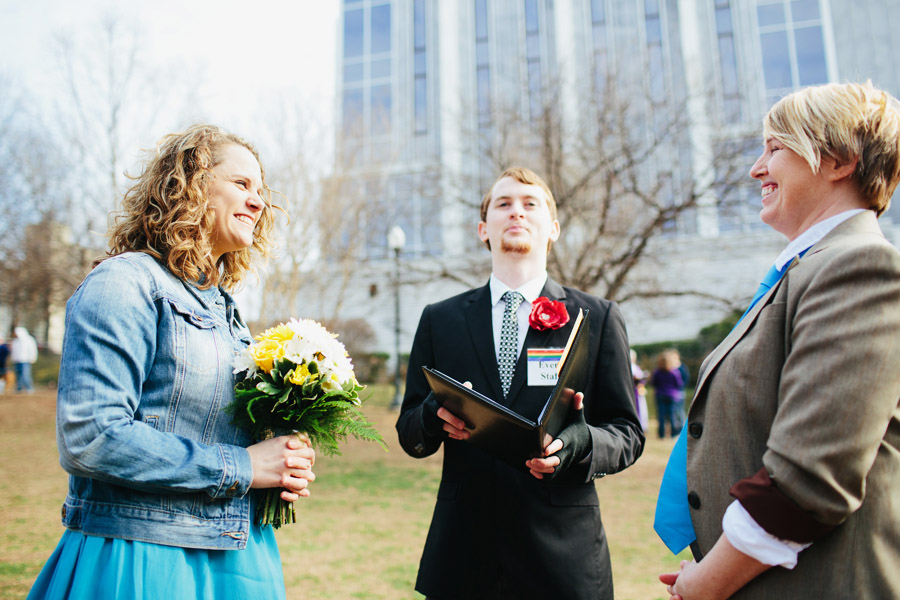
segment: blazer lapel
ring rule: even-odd
[[[483,370],[486,379],[490,384],[492,393],[491,397],[495,398],[498,402],[502,402],[502,390],[497,363],[495,346],[494,347],[490,292],[489,285],[485,285],[469,297],[463,307],[464,312],[476,360]]]
[[[701,368],[702,374],[696,385],[695,396],[696,398],[710,374],[716,366],[744,336],[750,328],[762,310],[769,302],[787,275],[787,272],[799,262],[799,258],[794,258],[784,274],[734,327],[726,337],[710,354]]]
[[[527,348],[564,347],[566,341],[573,325],[573,316],[571,310],[567,307],[570,314],[570,321],[564,327],[554,330],[541,331],[528,327],[522,350],[518,357],[514,374],[511,382],[506,404],[510,405],[512,401],[522,389],[527,380]],[[552,300],[565,301],[566,297],[565,290],[549,277],[540,295]],[[499,374],[497,378],[499,383]]]
[[[701,376],[697,383],[694,397],[698,397],[700,392],[709,375],[718,364],[747,332],[763,308],[770,300],[788,273],[784,275],[759,301],[740,323],[738,323],[721,344],[711,352],[701,367]],[[843,236],[864,233],[883,236],[879,226],[874,212],[867,210],[848,219],[836,227],[818,242],[805,254],[806,259],[841,239]],[[788,271],[799,263],[801,259],[795,258],[789,266]]]

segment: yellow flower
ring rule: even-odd
[[[302,385],[312,378],[314,381],[317,375],[312,375],[312,377],[306,364],[301,364],[292,371],[289,377],[289,381],[293,384],[298,385]]]
[[[279,342],[284,342],[293,338],[294,334],[292,330],[285,324],[280,324],[276,326],[268,329],[256,337],[257,340],[262,341],[267,340]]]
[[[281,342],[270,339],[263,339],[250,347],[250,353],[258,368],[267,373],[271,373],[275,359],[283,358],[284,354],[283,345]]]

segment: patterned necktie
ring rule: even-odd
[[[524,298],[519,292],[509,290],[502,297],[506,304],[502,323],[498,359],[498,367],[504,400],[506,398],[513,378],[518,351],[518,324],[517,311]]]
[[[688,427],[684,427],[670,455],[660,487],[653,526],[658,535],[673,554],[677,554],[696,539],[687,498],[688,492],[686,471],[687,453],[687,437]],[[738,321],[738,324],[782,276],[787,270],[790,262],[780,271],[773,265],[763,278],[748,308]],[[798,259],[807,252],[808,248],[798,254]]]

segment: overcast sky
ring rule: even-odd
[[[55,68],[52,40],[57,33],[90,31],[107,14],[114,11],[122,20],[139,24],[147,49],[146,58],[153,62],[178,64],[185,56],[197,57],[193,62],[203,64],[203,73],[197,89],[204,116],[252,139],[253,115],[264,97],[274,94],[293,94],[330,120],[334,93],[335,48],[340,0],[257,0],[253,2],[229,0],[134,0],[114,2],[109,0],[0,0],[0,70],[24,82],[33,94],[47,94],[53,87],[47,84]]]

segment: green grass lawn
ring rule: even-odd
[[[397,414],[387,409],[393,392],[386,386],[373,386],[364,410],[381,431],[389,447],[388,453],[376,445],[350,441],[341,457],[318,457],[311,497],[297,503],[297,523],[277,531],[284,568],[287,596],[291,599],[382,599],[389,600],[422,599],[412,589],[440,478],[440,454],[421,460],[410,459],[399,447],[393,425]],[[55,394],[45,390],[32,396],[0,395],[0,521],[4,525],[0,534],[0,598],[23,598],[63,532],[58,513],[66,491],[66,475],[59,466],[54,434]],[[651,527],[657,489],[673,440],[657,441],[654,433],[649,436],[643,457],[627,471],[597,481],[602,513],[610,545],[617,599],[626,600],[665,598],[664,587],[656,580],[659,572],[675,569],[686,553],[674,558],[657,538]]]

